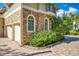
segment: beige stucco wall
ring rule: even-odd
[[[25,3],[21,4],[23,5],[36,9],[38,8],[38,4],[36,3]]]
[[[39,10],[46,11],[46,9],[47,5],[44,3],[39,3]]]
[[[24,3],[21,5],[25,5],[27,8],[27,6],[35,9],[38,10],[46,11],[47,9],[47,4],[45,3]]]

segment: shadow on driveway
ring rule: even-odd
[[[64,42],[69,43],[75,41],[79,41],[79,36],[72,36],[69,35],[65,36]]]
[[[46,47],[46,48],[50,48],[54,46],[58,45],[62,43],[70,43],[75,41],[79,41],[79,36],[66,35],[63,37],[65,37],[64,40],[51,44],[47,46]]]

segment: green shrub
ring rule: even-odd
[[[58,41],[63,39],[63,35],[62,34],[58,34],[55,32],[37,32],[39,33],[34,33],[34,35],[30,38],[30,42],[29,40],[30,45],[40,47],[41,46],[45,46],[49,44],[54,43]]]
[[[79,31],[75,30],[70,30],[69,33],[71,35],[79,35]]]

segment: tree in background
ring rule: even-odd
[[[73,29],[73,21],[72,17],[66,16],[63,18],[63,20],[62,27],[63,25],[64,34],[68,34],[69,32],[69,30]]]
[[[64,13],[62,17],[58,17],[56,14],[56,11],[60,9],[61,8],[56,7],[56,5],[54,4],[49,5],[53,7],[50,8],[54,8],[52,10],[52,12],[54,12],[56,16],[54,17],[52,17],[52,31],[54,31],[59,32],[64,34],[68,34],[70,30],[76,29],[79,28],[79,15],[74,14],[70,13],[66,14],[68,13]]]
[[[79,15],[78,14],[74,14],[72,15],[73,19],[73,30],[77,30],[79,27]]]
[[[65,15],[61,18],[62,17],[53,17],[52,20],[52,30],[58,32],[65,34],[67,34],[69,30],[71,30],[73,26],[72,23],[72,19],[73,21],[72,17]]]

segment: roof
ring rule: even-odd
[[[10,7],[15,3],[6,3],[6,6]]]
[[[54,16],[55,16],[55,14],[51,12],[47,12],[47,15]]]
[[[5,9],[0,9],[0,14],[3,14],[5,11]]]

